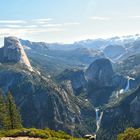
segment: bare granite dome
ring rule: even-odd
[[[102,59],[98,59],[93,62],[88,68],[86,71],[85,75],[87,80],[95,84],[104,86],[108,86],[112,84],[112,79],[114,75],[113,69],[111,63],[108,59],[104,58],[100,58]]]
[[[4,40],[4,47],[0,48],[0,62],[3,63],[19,63],[25,65],[28,69],[32,71],[33,70],[31,65],[25,52],[22,45],[20,43],[19,39],[15,37],[11,37],[11,36],[9,37],[5,37]]]

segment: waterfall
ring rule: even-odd
[[[125,90],[126,91],[128,91],[130,87],[130,80],[136,80],[134,78],[127,76],[127,84]]]
[[[127,78],[127,84],[125,90],[126,91],[128,91],[130,87],[130,80],[131,79]]]
[[[96,115],[96,123],[98,121],[99,115],[98,116],[99,109],[97,108],[95,109]]]
[[[119,96],[119,93],[121,92],[117,91],[116,94],[116,98],[120,97]]]
[[[96,115],[96,134],[100,128],[101,121],[103,116],[103,110],[100,114],[99,116],[99,111],[101,111],[97,108],[95,109]]]
[[[125,88],[115,92],[117,93],[115,94],[116,98],[120,98],[119,97],[120,94],[124,94],[126,92],[130,89],[130,80],[133,80],[134,82],[135,79],[131,77],[127,76],[126,79],[127,77],[127,83]]]

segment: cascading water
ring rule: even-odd
[[[127,84],[125,90],[126,91],[128,91],[130,88],[130,80],[136,80],[134,78],[127,76]]]
[[[122,89],[116,92],[116,98],[118,98],[120,94],[124,94],[126,92],[130,89],[130,80],[133,80],[134,82],[135,79],[131,77],[127,76],[126,79],[127,77],[127,83],[125,89]]]
[[[99,111],[101,111],[97,108],[95,109],[96,115],[96,134],[100,128],[101,121],[103,116],[103,110],[100,114],[99,116]]]

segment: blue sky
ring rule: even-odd
[[[140,33],[140,0],[0,0],[0,37],[1,39],[5,36],[13,35],[18,37],[35,41],[58,42],[62,42],[67,43],[79,40],[86,39],[91,38],[89,39],[96,38],[106,38],[118,35],[120,36],[125,35]]]

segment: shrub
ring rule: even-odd
[[[67,139],[72,139],[74,138],[62,131],[56,131],[48,129],[49,128],[44,129],[28,128],[29,129],[25,128],[22,128],[20,129],[4,130],[2,131],[1,129],[0,133],[0,137],[20,137],[24,136],[36,138],[48,139],[49,138],[51,140],[51,139],[53,140],[62,139],[66,140]]]
[[[129,128],[125,130],[124,133],[119,134],[117,138],[117,140],[140,140],[140,127],[139,129]]]

